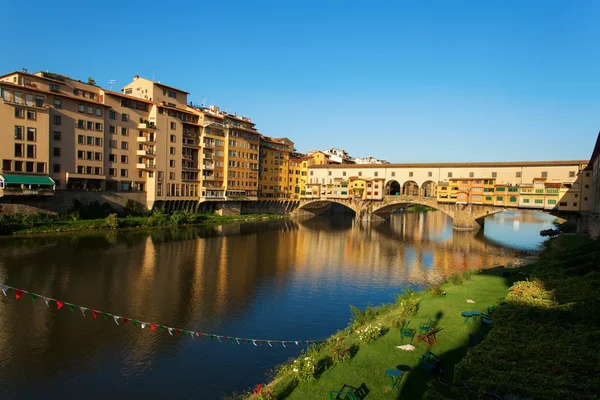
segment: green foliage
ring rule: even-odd
[[[294,361],[291,367],[292,372],[297,376],[298,380],[305,382],[313,381],[316,377],[316,362],[314,357],[305,353],[303,357],[302,355],[295,360]]]
[[[411,288],[403,293],[396,296],[396,304],[398,308],[399,314],[402,316],[413,316],[417,314],[419,307],[419,300],[415,293]]]
[[[430,290],[431,295],[435,297],[439,297],[444,295],[444,291],[441,289],[441,285],[438,284],[431,287]]]
[[[105,227],[109,229],[117,229],[119,226],[119,220],[116,213],[111,214],[105,218]]]
[[[381,324],[373,325],[370,324],[365,327],[361,329],[357,330],[358,338],[359,336],[360,341],[367,343],[374,341],[378,338],[384,333],[385,329]]]
[[[415,213],[426,212],[435,210],[436,209],[425,205],[416,204],[409,207],[407,207],[405,211],[411,213]]]
[[[475,271],[471,270],[466,270],[468,271],[464,272],[463,277],[466,280],[471,280],[473,275],[475,274]]]
[[[460,274],[453,274],[452,276],[451,274],[450,281],[451,281],[453,285],[458,286],[463,284],[463,280]]]
[[[91,77],[88,77],[87,84],[92,85],[96,85],[96,81]]]
[[[343,343],[335,343],[330,352],[330,356],[333,362],[344,362],[350,360],[351,356],[350,349]]]

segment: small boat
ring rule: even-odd
[[[544,237],[548,236],[552,237],[556,236],[560,234],[560,230],[558,229],[545,229],[547,230],[542,230],[540,231],[540,235]]]

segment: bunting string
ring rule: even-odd
[[[81,306],[13,287],[6,285],[0,285],[0,289],[5,297],[9,297],[8,294],[10,290],[14,290],[14,294],[16,301],[28,294],[33,304],[39,298],[43,299],[45,304],[49,309],[52,302],[56,305],[57,310],[60,310],[65,304],[72,313],[76,308],[80,310],[83,317],[87,317],[91,314],[94,320],[100,316],[107,321],[112,320],[119,326],[125,326],[130,325],[137,329],[138,325],[144,331],[163,333],[167,332],[171,336],[178,337],[189,336],[193,339],[207,339],[211,341],[215,339],[220,343],[252,344],[257,347],[266,344],[270,347],[276,347],[281,346],[285,348],[289,345],[295,344],[296,346],[317,344],[326,342],[343,341],[342,337],[325,340],[280,340],[248,338],[220,335],[171,327],[165,325],[143,321]],[[147,327],[151,328],[148,330],[144,329]],[[85,314],[88,310],[89,314]]]

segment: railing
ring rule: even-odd
[[[215,145],[213,143],[209,143],[205,142],[203,143],[204,147],[209,148],[215,148]]]
[[[214,159],[214,156],[211,154],[203,153],[203,158],[206,159]]]
[[[139,123],[138,124],[138,129],[145,130],[149,129],[154,130],[156,130],[156,126],[152,123],[141,122]]]
[[[26,195],[24,196],[30,195],[51,196],[55,194],[54,190],[48,189],[20,189],[6,188],[0,191],[5,195]]]

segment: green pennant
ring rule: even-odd
[[[75,310],[75,305],[71,304],[68,304],[68,306],[72,312]]]
[[[187,331],[183,330],[182,331],[183,336],[187,335]]]
[[[35,299],[36,300],[38,296],[36,294],[30,293],[30,298],[31,296],[32,303],[35,303]]]
[[[133,320],[133,325],[136,326],[140,323],[136,320]]]
[[[106,320],[108,320],[109,315],[106,313],[101,314],[103,315]]]
[[[216,335],[210,335],[210,339],[213,340],[214,340],[215,336]]]
[[[164,326],[160,326],[161,332],[164,332],[165,328]]]

